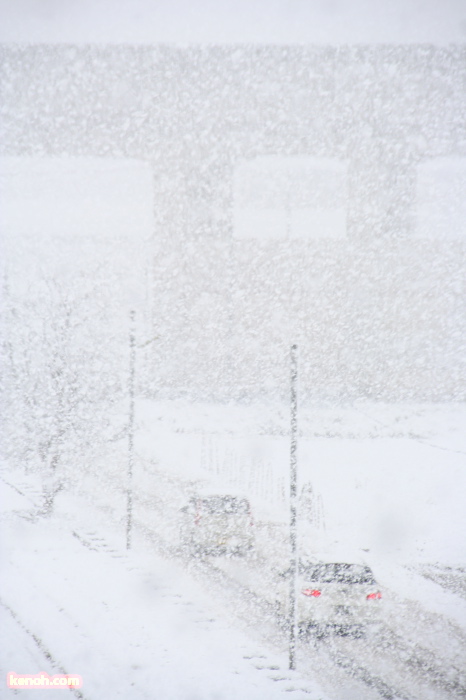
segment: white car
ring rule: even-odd
[[[301,633],[313,632],[319,635],[324,635],[330,632],[346,635],[361,636],[368,624],[381,622],[382,592],[377,584],[371,569],[363,564],[301,560],[297,577],[296,600],[297,620]],[[279,575],[280,582],[278,588],[280,599],[278,603],[283,614],[288,615],[289,587],[289,570]]]
[[[220,494],[202,495],[191,497],[187,505],[181,509],[182,520],[180,528],[180,535],[181,545],[194,554],[210,554],[214,555],[231,554],[244,554],[254,546],[254,540],[253,523],[250,504],[247,498],[232,495]]]

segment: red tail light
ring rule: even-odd
[[[379,591],[377,592],[371,593],[366,596],[366,600],[379,599],[383,598],[382,597],[382,595]]]
[[[302,594],[311,597],[317,597],[321,596],[321,591],[316,589],[311,589],[307,588],[302,590]]]

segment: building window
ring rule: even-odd
[[[347,164],[343,161],[296,156],[292,157],[264,156],[240,162],[236,168],[234,176],[234,237],[240,239],[339,239],[346,238]]]
[[[436,158],[418,165],[417,170],[416,205],[416,236],[426,238],[466,238],[466,158]]]

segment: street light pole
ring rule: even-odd
[[[293,670],[296,666],[295,654],[296,650],[296,589],[298,569],[297,546],[297,425],[297,379],[298,375],[297,368],[297,345],[292,345],[290,357],[291,371],[291,401],[290,460],[290,561],[289,620],[289,669]]]
[[[135,312],[133,309],[130,313],[129,346],[130,351],[129,364],[129,410],[128,433],[128,461],[127,484],[127,511],[126,534],[126,549],[130,549],[131,545],[132,523],[133,493],[133,487],[132,483],[133,479],[134,449],[134,413],[135,409],[134,394],[135,360]]]

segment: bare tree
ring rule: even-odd
[[[51,512],[55,495],[85,455],[89,460],[97,450],[102,450],[110,435],[112,406],[124,396],[126,376],[126,334],[120,336],[121,328],[106,302],[110,291],[96,282],[95,276],[87,275],[73,284],[44,279],[26,294],[13,294],[5,279],[2,318],[2,349],[4,373],[3,396],[5,411],[3,448],[10,463],[30,471],[40,471],[44,478],[44,498],[43,515]]]

